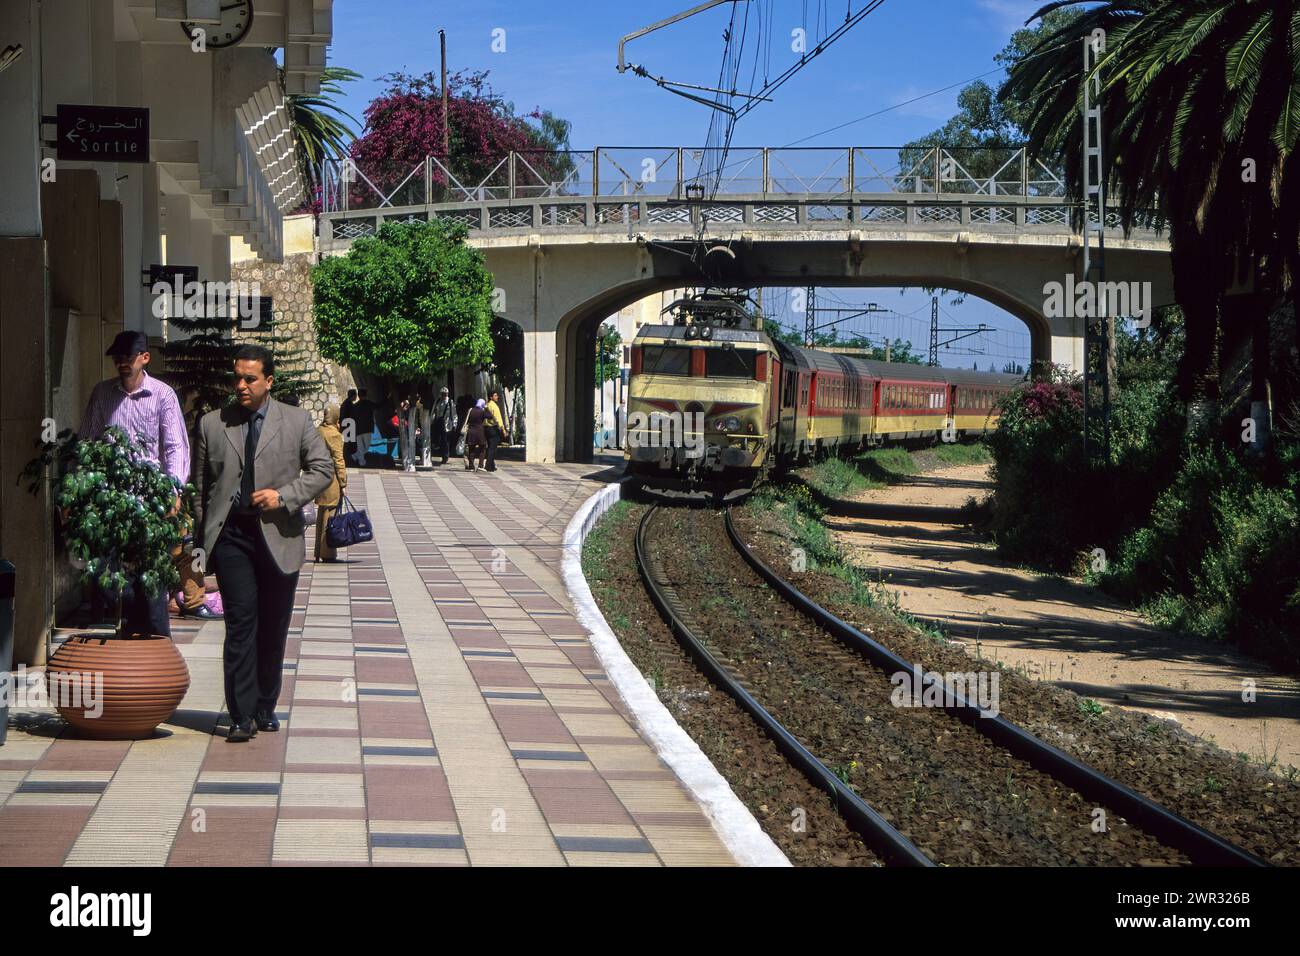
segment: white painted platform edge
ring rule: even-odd
[[[789,860],[766,833],[692,738],[680,727],[627,654],[608,625],[594,599],[581,568],[582,544],[599,518],[622,497],[622,482],[605,486],[582,505],[565,528],[562,577],[579,621],[586,630],[600,663],[636,721],[639,730],[704,811],[721,840],[738,864],[749,866],[791,866]]]

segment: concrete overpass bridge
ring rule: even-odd
[[[877,148],[730,150],[724,167],[710,169],[708,151],[673,147],[512,154],[491,165],[477,183],[465,186],[432,156],[412,168],[358,169],[349,162],[328,172],[318,239],[320,255],[339,254],[387,221],[423,220],[435,215],[465,221],[496,279],[503,316],[524,329],[528,460],[588,460],[591,454],[595,338],[600,322],[624,306],[664,289],[709,283],[733,286],[935,286],[959,290],[990,301],[1024,321],[1031,336],[1031,358],[1082,368],[1084,319],[1045,315],[1045,284],[1081,278],[1082,240],[1071,226],[1072,204],[1059,177],[1021,151]],[[1113,218],[1105,230],[1107,280],[1150,283],[1152,306],[1173,302],[1168,239],[1153,230],[1122,234]]]

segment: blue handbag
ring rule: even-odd
[[[350,500],[344,495],[338,512],[329,519],[326,529],[326,540],[329,546],[335,548],[344,548],[354,544],[366,542],[373,539],[372,526],[365,511],[352,506]]]

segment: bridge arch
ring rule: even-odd
[[[708,282],[702,276],[692,279],[655,277],[619,284],[573,307],[559,320],[556,332],[556,457],[563,461],[591,461],[593,454],[591,427],[595,417],[594,392],[596,343],[599,327],[613,314],[643,298],[669,289]],[[788,276],[755,276],[737,286],[767,288],[806,284],[841,288],[942,287],[965,293],[994,304],[1021,320],[1029,330],[1031,345],[1030,361],[1046,361],[1052,358],[1052,328],[1040,309],[1005,290],[975,281],[920,272],[863,281],[810,279],[806,282],[792,282]]]

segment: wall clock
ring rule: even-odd
[[[198,30],[206,31],[205,45],[209,48],[220,49],[237,45],[248,35],[254,17],[253,0],[231,0],[220,7],[221,22],[217,24],[197,24],[184,20],[180,25],[184,33],[193,41]]]

